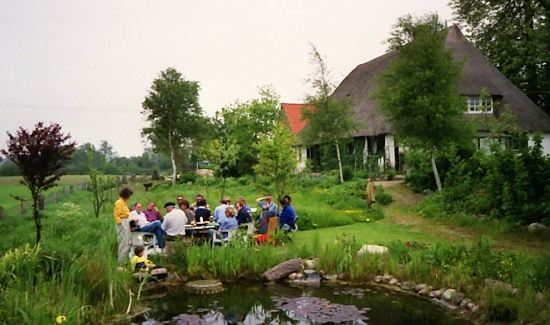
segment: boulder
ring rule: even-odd
[[[426,286],[428,285],[421,283],[423,284],[417,284],[414,289],[417,292],[419,292],[428,287]]]
[[[541,235],[545,232],[547,228],[545,225],[538,223],[531,223],[527,228],[530,234],[531,233],[533,235]]]
[[[460,304],[464,298],[464,295],[456,290],[454,289],[447,289],[442,293],[442,297],[445,301],[456,304]]]
[[[286,261],[278,265],[263,273],[263,278],[268,281],[275,281],[284,278],[293,273],[300,271],[303,267],[303,261],[299,258]]]
[[[432,298],[440,298],[441,296],[441,290],[434,290],[430,292],[429,296]]]
[[[317,264],[315,260],[305,260],[303,263],[304,269],[307,270],[315,270]]]
[[[426,296],[430,295],[430,291],[427,287],[425,288],[424,288],[419,291],[418,290],[418,294],[423,295],[421,296]]]
[[[324,275],[323,278],[325,281],[333,282],[338,280],[338,276],[335,274],[328,274],[330,275]]]
[[[382,277],[382,281],[385,283],[389,283],[389,282],[393,277],[393,276],[386,274]]]
[[[460,308],[463,309],[467,309],[469,308],[468,305],[473,302],[470,299],[466,298],[465,299],[464,298],[460,304]]]
[[[414,283],[405,281],[406,282],[402,282],[400,286],[402,288],[400,289],[407,290],[413,290],[415,286]]]
[[[449,303],[444,300],[437,299],[433,299],[434,302],[440,306],[447,309],[452,310],[456,310],[457,308],[458,307],[454,305]]]
[[[295,273],[292,273],[287,277],[291,280],[295,280],[297,276],[297,273],[293,272]]]
[[[357,253],[357,256],[362,256],[366,254],[384,254],[388,252],[389,250],[388,248],[384,246],[374,245],[363,245],[359,250]]]
[[[382,282],[383,278],[382,276],[378,275],[374,277],[374,281],[378,283]]]
[[[396,285],[398,282],[399,281],[395,278],[392,278],[389,282],[390,285]]]

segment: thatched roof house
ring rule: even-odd
[[[533,132],[537,131],[550,132],[550,117],[545,113],[519,89],[515,86],[483,56],[481,52],[463,35],[457,26],[453,26],[448,29],[445,44],[452,52],[455,61],[462,62],[463,69],[461,81],[459,87],[459,93],[467,98],[479,96],[482,88],[486,87],[494,102],[500,102],[499,108],[507,107],[515,117],[518,127],[527,132]],[[372,136],[392,133],[392,125],[385,119],[372,96],[375,85],[375,79],[378,74],[386,69],[396,56],[396,51],[392,51],[368,62],[359,65],[342,81],[332,95],[338,98],[352,97],[355,116],[360,126],[354,136]],[[501,111],[497,109],[493,114],[498,117]]]

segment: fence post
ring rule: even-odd
[[[21,213],[22,215],[26,214],[26,208],[23,200],[20,200],[20,207]]]

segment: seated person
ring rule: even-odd
[[[287,232],[295,229],[295,225],[296,215],[293,207],[291,203],[291,199],[288,195],[279,201],[282,207],[281,212],[279,216],[279,228],[284,231]]]
[[[255,199],[258,206],[263,210],[261,211],[277,211],[277,206],[276,204],[272,202],[272,197],[269,195]]]
[[[194,211],[195,215],[195,221],[200,223],[201,217],[203,221],[209,221],[211,214],[210,210],[206,207],[206,201],[204,200],[199,200],[196,207]]]
[[[277,213],[276,211],[272,211],[266,210],[267,211],[262,211],[258,220],[258,229],[257,233],[260,234],[266,234],[268,229],[269,219],[273,217],[277,217]]]
[[[164,248],[164,233],[161,227],[161,222],[157,220],[150,222],[147,219],[145,215],[142,211],[142,204],[138,202],[135,203],[133,211],[130,213],[129,218],[132,226],[132,221],[135,226],[136,227],[131,227],[133,231],[148,232],[154,233],[158,242],[158,246],[161,248]]]
[[[227,238],[228,236],[227,230],[236,229],[238,228],[238,223],[235,217],[235,209],[231,207],[227,207],[225,210],[225,216],[221,223],[219,228],[216,232],[216,230],[210,230],[209,232],[210,234],[214,234],[219,238]]]
[[[179,205],[180,210],[181,210],[185,213],[187,220],[187,224],[190,224],[193,219],[194,221],[194,215],[193,211],[190,210],[190,204],[188,200],[184,199]]]
[[[247,205],[246,205],[244,197],[240,197],[238,201],[236,206],[237,212],[237,220],[239,225],[252,222],[252,213],[251,208]]]
[[[164,207],[168,213],[164,216],[164,220],[161,226],[166,234],[167,240],[174,240],[177,238],[185,235],[185,227],[187,222],[187,218],[185,213],[181,210],[176,208],[176,204],[172,202],[167,202]]]
[[[154,202],[149,202],[146,210],[143,211],[147,220],[147,221],[152,222],[159,220],[158,221],[162,222],[162,216],[159,211]]]
[[[221,223],[225,217],[225,211],[227,207],[229,207],[230,200],[229,198],[225,198],[221,200],[220,201],[220,205],[215,208],[214,213],[214,221],[221,224]]]
[[[195,199],[197,200],[192,204],[190,208],[194,211],[197,208],[199,200],[204,202],[204,206],[208,209],[209,209],[209,205],[208,204],[204,198],[201,194],[197,194]]]
[[[161,278],[166,277],[167,273],[165,269],[161,270],[163,267],[156,265],[151,261],[144,256],[145,250],[143,246],[137,246],[134,250],[134,255],[131,260],[131,268],[132,272],[136,273],[143,272],[150,272],[153,278]]]

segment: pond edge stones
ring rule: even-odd
[[[213,294],[218,293],[224,290],[223,287],[222,282],[218,280],[198,280],[194,281],[186,282],[185,287],[186,291],[191,293],[203,295],[206,294]]]

